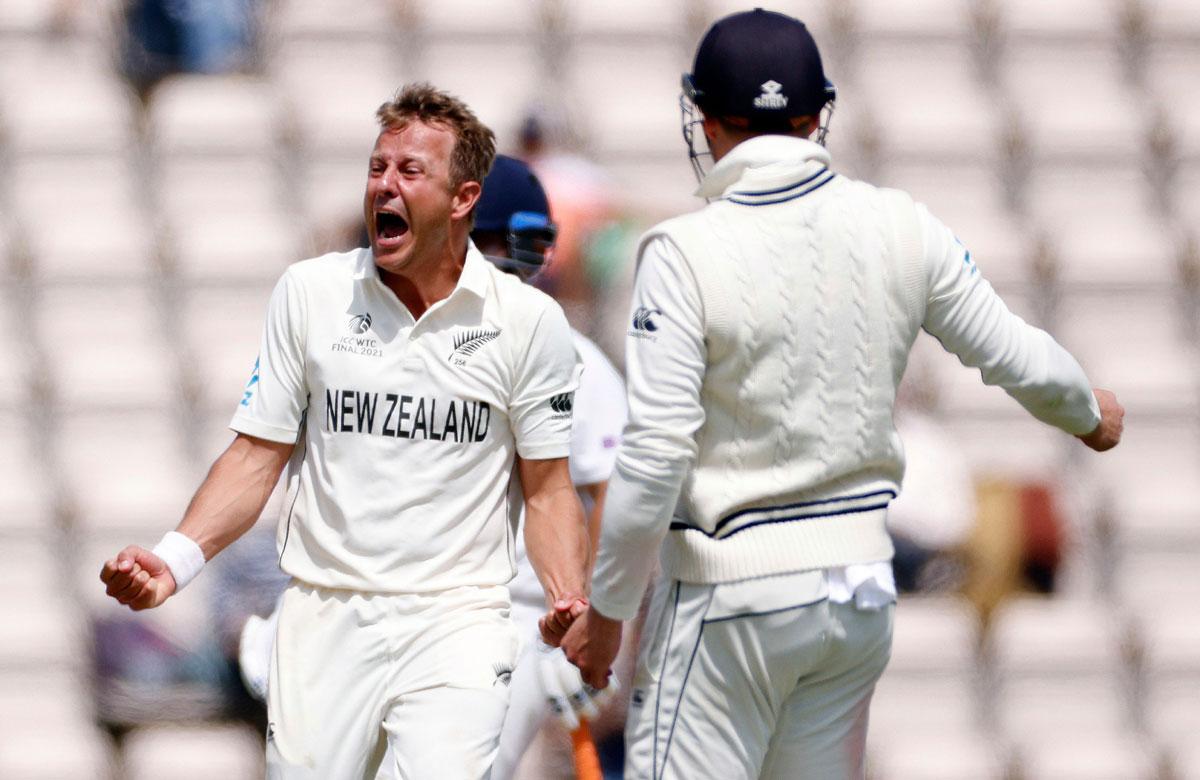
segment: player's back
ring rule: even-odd
[[[850,486],[895,487],[902,473],[902,460],[891,418],[896,388],[923,316],[924,277],[915,207],[908,196],[836,175],[815,159],[755,178],[752,169],[703,210],[669,221],[650,233],[666,232],[690,266],[704,304],[707,366],[701,395],[707,416],[698,436],[699,453],[689,492],[708,513],[724,514],[742,503],[823,492],[849,480]],[[727,481],[748,480],[754,484],[731,492]],[[718,479],[698,479],[705,470]]]

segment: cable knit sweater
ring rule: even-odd
[[[1087,433],[1099,423],[1098,409],[1083,370],[1052,338],[1009,312],[950,231],[907,195],[835,175],[825,149],[806,140],[764,135],[739,144],[706,178],[700,193],[716,199],[703,210],[661,223],[642,240],[627,347],[627,371],[631,414],[608,495],[592,596],[595,606],[609,617],[632,617],[664,535],[663,562],[669,575],[690,582],[722,582],[786,572],[887,561],[893,552],[884,525],[887,504],[899,491],[904,469],[903,450],[891,420],[895,394],[917,332],[924,327],[990,384],[1000,385],[1036,417],[1072,433]]]

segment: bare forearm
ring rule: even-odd
[[[240,436],[215,462],[190,503],[177,529],[200,545],[206,560],[210,559],[252,527],[264,508],[292,449],[290,445],[281,445]]]
[[[542,491],[539,495],[526,499],[525,538],[527,553],[551,604],[562,598],[584,597],[587,591],[587,569],[589,549],[582,506],[574,489],[568,484]]]

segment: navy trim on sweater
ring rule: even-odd
[[[814,192],[836,178],[836,173],[826,171],[827,177],[808,187],[792,194],[771,200],[761,200],[755,201],[739,199],[739,196],[753,196],[759,193],[735,193],[727,199],[731,203],[748,206],[761,206],[778,204],[803,197]],[[789,190],[801,185],[797,184],[781,191]]]
[[[722,518],[711,532],[694,525],[680,521],[674,521],[669,526],[669,530],[690,530],[697,531],[711,538],[727,539],[742,531],[756,526],[866,512],[884,508],[898,495],[891,488],[858,495],[802,502],[771,507],[757,507],[738,511]],[[860,501],[887,496],[886,500],[871,503],[867,505],[827,511],[801,512],[778,517],[768,517],[741,525],[726,533],[722,533],[732,522],[745,516],[815,507],[822,507],[856,501]]]

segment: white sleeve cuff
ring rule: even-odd
[[[166,534],[152,552],[165,562],[176,582],[176,592],[180,591],[198,574],[206,562],[201,548],[195,541],[183,534],[172,530]]]

